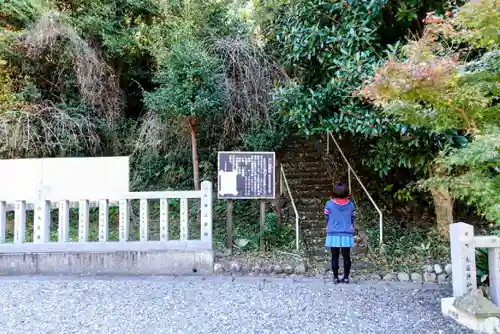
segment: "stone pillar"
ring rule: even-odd
[[[160,240],[163,241],[168,241],[169,239],[169,226],[168,199],[164,198],[163,198],[161,199],[160,200]]]
[[[140,241],[143,242],[147,242],[149,239],[149,204],[147,199],[140,199]]]
[[[180,198],[180,240],[185,241],[187,241],[189,236],[188,223],[188,199],[186,198]]]
[[[15,220],[14,243],[17,243],[16,244],[25,242],[26,226],[26,201],[17,201],[15,204]]]
[[[105,199],[99,201],[99,240],[100,242],[104,242],[108,241],[109,235],[109,200]]]
[[[6,232],[7,220],[7,210],[6,212],[7,205],[5,201],[0,201],[0,243],[5,243],[6,239],[6,235],[7,231]]]
[[[78,241],[81,242],[88,242],[89,222],[89,201],[87,200],[80,200],[79,203],[79,214],[78,237]]]
[[[50,242],[50,230],[51,218],[50,213],[51,209],[51,205],[50,201],[47,201],[47,189],[43,186],[39,186],[37,190],[37,196],[35,205],[34,226],[34,236],[33,243],[46,243]]]
[[[69,215],[69,201],[65,200],[63,200],[58,202],[58,208],[59,212],[58,217],[59,224],[58,225],[58,242],[62,243],[65,242],[69,242],[70,240],[69,230],[70,226],[69,221],[70,216]]]
[[[496,305],[500,307],[500,248],[489,248],[488,251],[489,276],[490,291],[492,302]]]
[[[212,188],[212,183],[208,181],[203,181],[201,184],[201,190],[202,194],[201,201],[201,241],[206,244],[211,250],[212,246],[212,195],[213,197]]]
[[[476,289],[477,287],[474,238],[474,230],[472,225],[466,224],[462,222],[450,225],[450,245],[451,249],[452,271],[453,295],[455,298],[466,294],[472,289]]]
[[[123,199],[119,201],[119,241],[122,242],[127,242],[129,239],[129,231],[130,217],[129,204],[127,199]]]

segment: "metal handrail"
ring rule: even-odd
[[[281,165],[281,173],[292,205],[295,215],[295,220],[296,240],[296,250],[299,251],[299,215],[289,186],[283,167],[283,165]]]
[[[348,177],[349,191],[351,191],[351,171],[353,174],[373,205],[379,214],[379,244],[382,245],[383,243],[383,216],[382,212],[377,205],[367,190],[354,170],[350,164],[348,160],[344,154],[343,151],[331,132],[328,132],[327,137],[327,153],[329,153],[329,137],[331,137],[334,143],[341,154],[348,167]]]

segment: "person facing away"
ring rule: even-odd
[[[333,190],[333,198],[327,201],[324,210],[326,221],[326,236],[325,247],[331,248],[331,263],[333,274],[334,283],[337,284],[340,282],[345,283],[349,283],[349,275],[351,267],[350,249],[354,246],[354,234],[355,210],[354,203],[349,198],[349,192],[346,186],[342,184],[337,184]],[[339,281],[339,260],[340,254],[342,254],[344,267],[343,278]]]

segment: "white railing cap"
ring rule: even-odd
[[[95,194],[75,194],[55,195],[45,194],[44,199],[47,201],[55,202],[64,201],[77,202],[83,200],[93,201],[106,200],[114,201],[123,200],[150,199],[152,200],[157,199],[166,199],[189,198],[202,198],[202,191],[148,191],[146,192],[109,193]],[[0,201],[7,202],[8,204],[20,201],[24,201],[28,203],[34,203],[38,200],[34,197],[21,199],[15,198],[0,198]]]

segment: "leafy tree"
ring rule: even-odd
[[[494,143],[498,136],[498,125],[500,121],[498,98],[500,94],[497,50],[498,44],[495,35],[488,34],[493,30],[498,31],[498,1],[487,0],[476,3],[470,3],[462,7],[456,19],[450,20],[432,15],[427,18],[427,26],[423,34],[419,39],[408,44],[404,49],[405,59],[401,60],[391,59],[378,69],[372,81],[363,88],[362,95],[380,105],[387,114],[399,121],[413,124],[434,132],[454,131],[465,136],[472,142],[464,148],[442,149],[439,158],[432,163],[430,171],[430,178],[419,183],[419,186],[431,190],[436,204],[438,217],[438,229],[443,236],[447,236],[448,224],[453,223],[453,198],[466,199],[490,220],[498,221],[498,170],[500,163],[498,156],[498,145]],[[467,62],[460,61],[463,51],[457,43],[445,43],[454,40],[458,42],[468,41],[494,52],[483,55],[479,61]]]
[[[171,48],[167,55],[162,58],[158,71],[155,75],[154,82],[159,86],[151,92],[145,94],[145,100],[146,106],[171,122],[182,121],[188,126],[190,132],[192,151],[194,185],[196,190],[200,190],[199,165],[197,142],[197,127],[204,118],[214,118],[221,110],[226,98],[225,96],[222,64],[218,59],[211,56],[205,49],[203,44],[187,37],[179,39]]]

